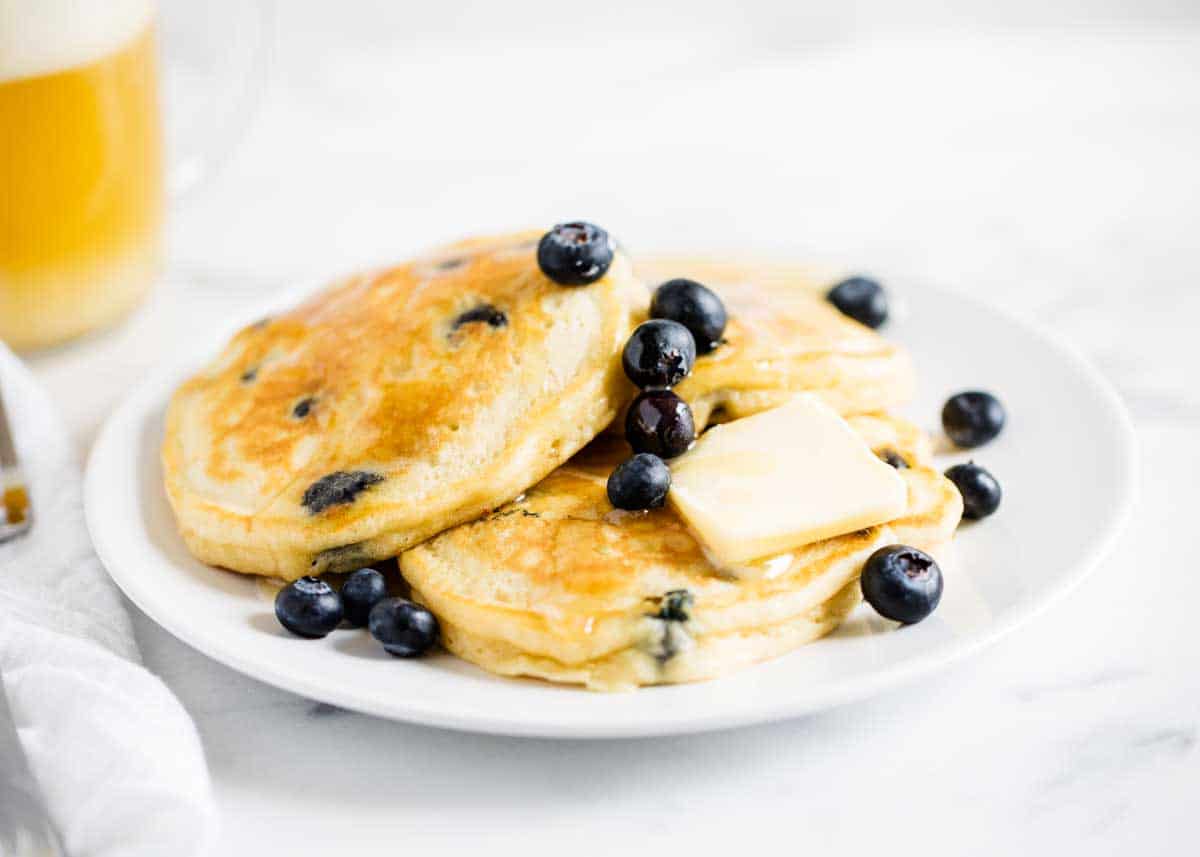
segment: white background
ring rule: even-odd
[[[1192,2],[945,4],[878,3],[282,3],[270,39],[270,75],[256,120],[222,171],[175,212],[165,282],[124,327],[33,359],[86,449],[104,415],[127,388],[171,351],[210,342],[212,329],[241,307],[298,278],[403,254],[466,233],[583,217],[602,223],[632,249],[753,253],[845,264],[887,276],[922,278],[979,294],[1051,325],[1086,351],[1122,392],[1134,415],[1143,452],[1142,504],[1114,556],[1069,600],[975,660],[897,693],[785,724],[677,739],[592,743],[531,741],[444,733],[332,710],[245,679],[188,649],[137,615],[144,656],[198,719],[225,819],[218,855],[337,854],[373,847],[401,853],[631,853],[765,847],[795,853],[1059,854],[1194,853],[1200,846],[1194,816],[1200,801],[1200,645],[1195,613],[1200,587],[1193,536],[1200,462],[1197,321],[1200,317],[1200,15]],[[167,20],[168,51],[185,88],[209,79],[204,53],[229,27],[198,4]],[[1071,516],[1071,485],[1046,484]],[[177,128],[189,106],[174,104]]]

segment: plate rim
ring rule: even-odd
[[[1013,607],[986,628],[870,674],[841,677],[826,683],[819,692],[748,708],[723,709],[715,712],[691,711],[646,723],[631,722],[575,723],[529,717],[527,721],[413,704],[400,700],[382,707],[376,699],[269,666],[230,647],[222,647],[187,624],[148,606],[149,600],[141,579],[120,569],[112,536],[101,524],[104,503],[102,479],[104,464],[124,446],[119,430],[124,422],[148,414],[164,390],[215,349],[199,349],[155,371],[128,393],[107,417],[89,453],[83,487],[85,520],[98,557],[117,586],[145,615],[176,638],[210,658],[253,679],[305,697],[374,716],[459,731],[525,737],[588,739],[644,737],[697,733],[779,721],[871,697],[967,659],[1059,603],[1107,558],[1129,522],[1137,502],[1140,457],[1135,429],[1126,405],[1112,384],[1076,346],[1036,321],[980,297],[926,282],[901,282],[896,291],[914,288],[990,313],[1036,337],[1074,370],[1115,419],[1119,447],[1116,481],[1120,499],[1101,537],[1086,547],[1074,562],[1033,598]],[[233,331],[318,289],[329,280],[316,279],[283,289],[239,314],[213,339],[219,343]]]

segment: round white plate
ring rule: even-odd
[[[178,535],[162,485],[159,452],[165,403],[175,386],[205,355],[147,381],[111,416],[92,452],[86,483],[86,516],[99,556],[122,589],[144,612],[186,643],[243,673],[314,699],[375,715],[450,728],[519,735],[576,737],[641,736],[697,731],[774,720],[861,698],[954,661],[1009,632],[1078,583],[1112,544],[1132,505],[1136,447],[1126,411],[1106,381],[1077,354],[1037,329],[972,300],[923,285],[894,287],[904,309],[884,332],[911,349],[918,371],[919,395],[908,414],[937,437],[940,406],[949,393],[979,387],[999,394],[1009,411],[1009,425],[998,440],[969,454],[956,451],[943,457],[944,466],[973,457],[995,473],[1005,490],[1002,507],[990,520],[962,526],[951,555],[940,558],[946,574],[945,594],[937,613],[919,625],[901,628],[860,607],[837,632],[786,656],[717,681],[608,695],[533,681],[494,677],[445,653],[416,661],[388,657],[363,630],[340,629],[318,642],[291,637],[277,625],[270,596],[256,580],[205,566],[191,558]],[[301,289],[264,307],[265,312],[294,302]]]

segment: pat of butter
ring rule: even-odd
[[[709,429],[686,454],[672,462],[672,483],[667,499],[718,565],[732,568],[822,540],[893,520],[906,511],[907,486],[893,468],[876,457],[864,441],[838,414],[810,394],[801,394],[783,406]]]

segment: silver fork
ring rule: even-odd
[[[32,511],[26,484],[21,472],[13,438],[5,410],[3,396],[0,392],[0,544],[27,532],[32,525]]]
[[[8,703],[2,675],[0,673],[0,854],[15,857],[63,857],[61,842],[50,821],[41,793],[28,765]],[[32,525],[32,511],[27,488],[19,466],[12,434],[0,394],[0,544],[29,532]]]

